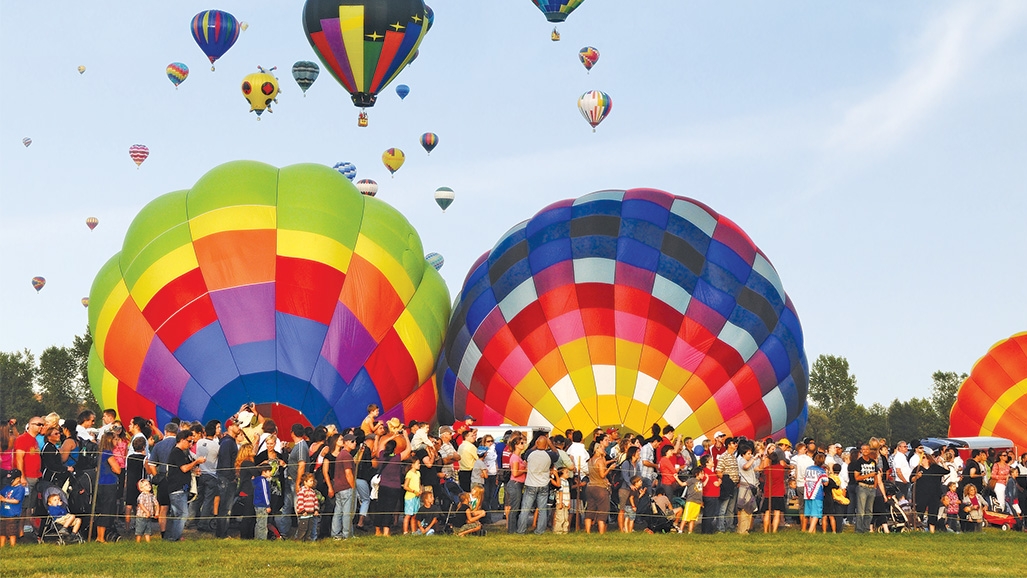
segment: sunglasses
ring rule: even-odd
[[[33,422],[28,425],[39,427],[45,426],[44,425],[44,423],[40,422]]]

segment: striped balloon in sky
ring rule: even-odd
[[[1023,451],[1027,446],[1027,332],[1017,334],[994,345],[973,367],[969,376],[960,387],[956,400],[951,410],[949,433],[950,437],[975,436],[995,436],[1009,438]]]
[[[189,74],[189,69],[186,64],[179,62],[173,62],[166,66],[166,73],[169,79],[174,85],[177,88],[181,83],[185,81]]]
[[[440,388],[440,422],[470,413],[487,425],[506,423],[591,431],[596,426],[622,426],[645,433],[653,422],[674,425],[682,435],[710,435],[717,430],[750,437],[802,433],[808,376],[801,326],[772,264],[736,224],[696,201],[649,188],[600,192],[555,203],[509,231],[473,265],[456,302],[437,372]]]
[[[215,71],[214,62],[222,57],[234,44],[237,40],[240,32],[239,24],[232,14],[219,10],[206,10],[195,15],[191,22],[190,29],[194,40],[208,58],[212,65],[210,70]]]
[[[437,407],[433,371],[450,308],[448,291],[440,275],[426,262],[419,237],[404,217],[384,202],[359,194],[354,185],[327,166],[308,164],[280,168],[242,160],[221,165],[203,176],[191,189],[162,195],[144,207],[130,226],[121,249],[99,270],[90,293],[89,324],[94,340],[89,362],[89,381],[99,403],[124,415],[156,418],[161,425],[175,415],[188,420],[227,419],[245,402],[278,403],[300,412],[311,424],[359,425],[369,403],[378,403],[384,417],[431,420]]]

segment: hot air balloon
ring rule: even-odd
[[[85,66],[81,65],[77,67],[77,69],[80,75],[85,73],[84,72],[88,69]]]
[[[305,93],[318,77],[320,69],[316,63],[309,61],[297,61],[292,68],[292,72],[294,79],[300,87],[305,97]]]
[[[560,41],[561,37],[557,27],[554,26],[554,27],[551,33],[551,41],[556,42]]]
[[[308,40],[324,66],[351,95],[355,105],[362,108],[373,107],[379,93],[401,72],[417,49],[426,31],[426,9],[421,0],[306,0],[303,11],[303,24]]]
[[[162,195],[145,206],[130,225],[120,251],[101,268],[90,289],[89,326],[93,337],[88,378],[99,403],[124,415],[152,418],[162,425],[175,416],[190,420],[227,419],[244,403],[279,404],[301,414],[310,424],[357,424],[371,402],[381,407],[381,418],[432,420],[437,402],[432,372],[450,310],[448,290],[440,275],[425,260],[419,235],[402,215],[386,204],[360,195],[354,186],[326,166],[309,164],[279,168],[245,160],[222,165],[207,173],[190,189]]]
[[[596,64],[600,56],[599,51],[595,48],[590,46],[586,46],[579,51],[579,58],[588,72]]]
[[[130,146],[129,151],[130,156],[137,166],[137,168],[149,157],[149,150],[147,146],[139,144]]]
[[[83,297],[80,301],[83,306],[84,307],[88,308],[89,302],[89,297]]]
[[[181,83],[185,81],[189,74],[189,69],[186,64],[179,62],[171,62],[166,68],[166,73],[169,79],[174,85],[177,88]]]
[[[438,271],[443,267],[444,263],[444,257],[440,254],[436,252],[432,252],[425,255],[426,261],[434,267]]]
[[[425,16],[427,23],[426,28],[426,32],[431,30],[433,26],[434,22],[434,12],[431,7],[425,4]]]
[[[794,308],[770,262],[737,225],[697,201],[650,189],[603,191],[555,203],[510,230],[473,265],[458,296],[436,373],[440,389],[440,424],[454,415],[473,414],[482,425],[505,423],[591,431],[594,427],[623,426],[636,432],[647,432],[652,423],[675,425],[677,435],[697,437],[720,431],[753,439],[784,430],[802,431],[808,374],[801,327]]]
[[[339,162],[331,167],[351,181],[353,181],[357,172],[356,166],[350,162]]]
[[[410,90],[408,86],[404,84],[399,84],[401,85],[397,85],[396,90],[397,95],[403,100],[409,94]]]
[[[31,282],[34,289],[38,292],[44,287],[46,283],[46,278],[39,276],[37,276],[32,278]]]
[[[384,164],[393,175],[405,163],[405,155],[402,150],[395,148],[388,148],[382,155],[382,160]]]
[[[439,141],[438,136],[434,133],[428,132],[423,134],[420,138],[420,142],[422,146],[430,156],[430,153],[437,145]]]
[[[545,15],[546,19],[550,22],[558,23],[566,20],[567,16],[577,8],[585,0],[531,0]]]
[[[376,181],[369,179],[362,179],[356,182],[356,187],[361,194],[372,197],[376,196],[378,189],[378,185]]]
[[[85,222],[87,226],[91,231],[95,229],[99,222],[98,218],[94,217],[88,217]]]
[[[606,93],[594,90],[585,93],[579,98],[578,103],[579,110],[584,118],[593,128],[593,132],[595,132],[595,128],[608,116],[612,108],[612,100]]]
[[[218,10],[208,10],[199,13],[192,19],[191,30],[193,38],[212,64],[211,71],[215,70],[214,64],[216,60],[222,57],[234,44],[238,38],[240,31],[239,25],[234,16],[226,12]]]
[[[452,204],[455,198],[455,192],[450,187],[440,187],[435,191],[434,200],[444,213],[448,207]]]
[[[25,147],[29,147],[32,143],[32,139],[28,137],[23,137],[22,142]]]
[[[269,73],[277,68],[273,66],[269,71],[258,66],[259,73],[253,73],[244,77],[241,87],[241,91],[251,107],[250,112],[256,112],[258,121],[265,108],[269,113],[274,113],[270,105],[277,102],[276,98],[279,92],[278,79],[273,75]]]
[[[973,367],[968,378],[961,385],[950,413],[949,437],[980,436],[996,436],[1010,439],[1022,450],[1027,447],[1027,332],[1016,334],[992,346],[989,350]]]
[[[245,22],[241,22],[239,26],[241,31],[245,32],[248,28],[249,27],[248,23],[244,21]]]

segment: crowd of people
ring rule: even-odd
[[[120,539],[179,541],[187,528],[219,538],[319,540],[346,540],[358,535],[484,535],[489,527],[513,533],[607,532],[615,524],[620,532],[666,533],[773,532],[792,525],[804,532],[839,532],[851,524],[858,533],[912,528],[953,532],[980,531],[989,513],[1001,513],[1015,529],[1024,529],[1020,498],[1027,495],[1027,453],[1017,456],[1007,450],[977,450],[964,462],[954,446],[938,448],[874,438],[856,448],[805,440],[735,438],[721,432],[699,442],[655,424],[647,436],[605,429],[527,434],[513,429],[499,438],[477,432],[473,416],[436,428],[422,421],[379,420],[379,409],[372,404],[361,425],[345,428],[293,424],[284,431],[248,403],[228,420],[193,423],[172,419],[159,430],[153,421],[137,417],[123,423],[112,409],[63,419],[56,414],[31,418],[21,431],[13,419],[0,428],[0,545],[15,544],[29,534],[109,542]]]

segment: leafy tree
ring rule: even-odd
[[[20,424],[24,424],[30,417],[42,415],[43,407],[33,391],[33,387],[36,376],[36,366],[35,359],[31,352],[27,349],[21,352],[9,353],[0,351],[0,418],[6,419],[11,418],[17,419]]]
[[[98,414],[101,410],[90,385],[88,370],[88,360],[93,341],[88,325],[84,334],[80,336],[75,336],[73,341],[72,352],[75,358],[77,366],[79,384],[81,388],[80,395],[83,401],[84,409],[90,409]]]
[[[888,439],[893,444],[901,439],[913,443],[917,440],[929,437],[941,437],[945,432],[940,428],[944,427],[932,404],[929,400],[920,398],[914,398],[904,402],[895,399],[888,408],[888,421],[891,427],[891,434],[895,439]]]
[[[39,366],[37,376],[37,384],[39,388],[41,400],[47,411],[53,411],[64,417],[77,416],[81,408],[83,398],[79,381],[77,362],[70,348],[52,346],[43,351],[39,359]]]
[[[961,385],[968,377],[967,373],[958,374],[955,372],[949,372],[937,371],[931,375],[933,383],[930,401],[937,415],[941,417],[944,421],[944,432],[948,432],[948,422],[952,407],[955,403],[958,391]]]
[[[849,374],[849,364],[846,358],[832,355],[820,355],[812,365],[810,375],[808,398],[829,415],[833,415],[836,409],[849,403],[854,403],[858,389],[855,376]]]
[[[808,409],[808,418],[806,430],[804,435],[811,436],[820,443],[833,443],[837,438],[837,429],[833,419],[823,409],[813,406]]]

